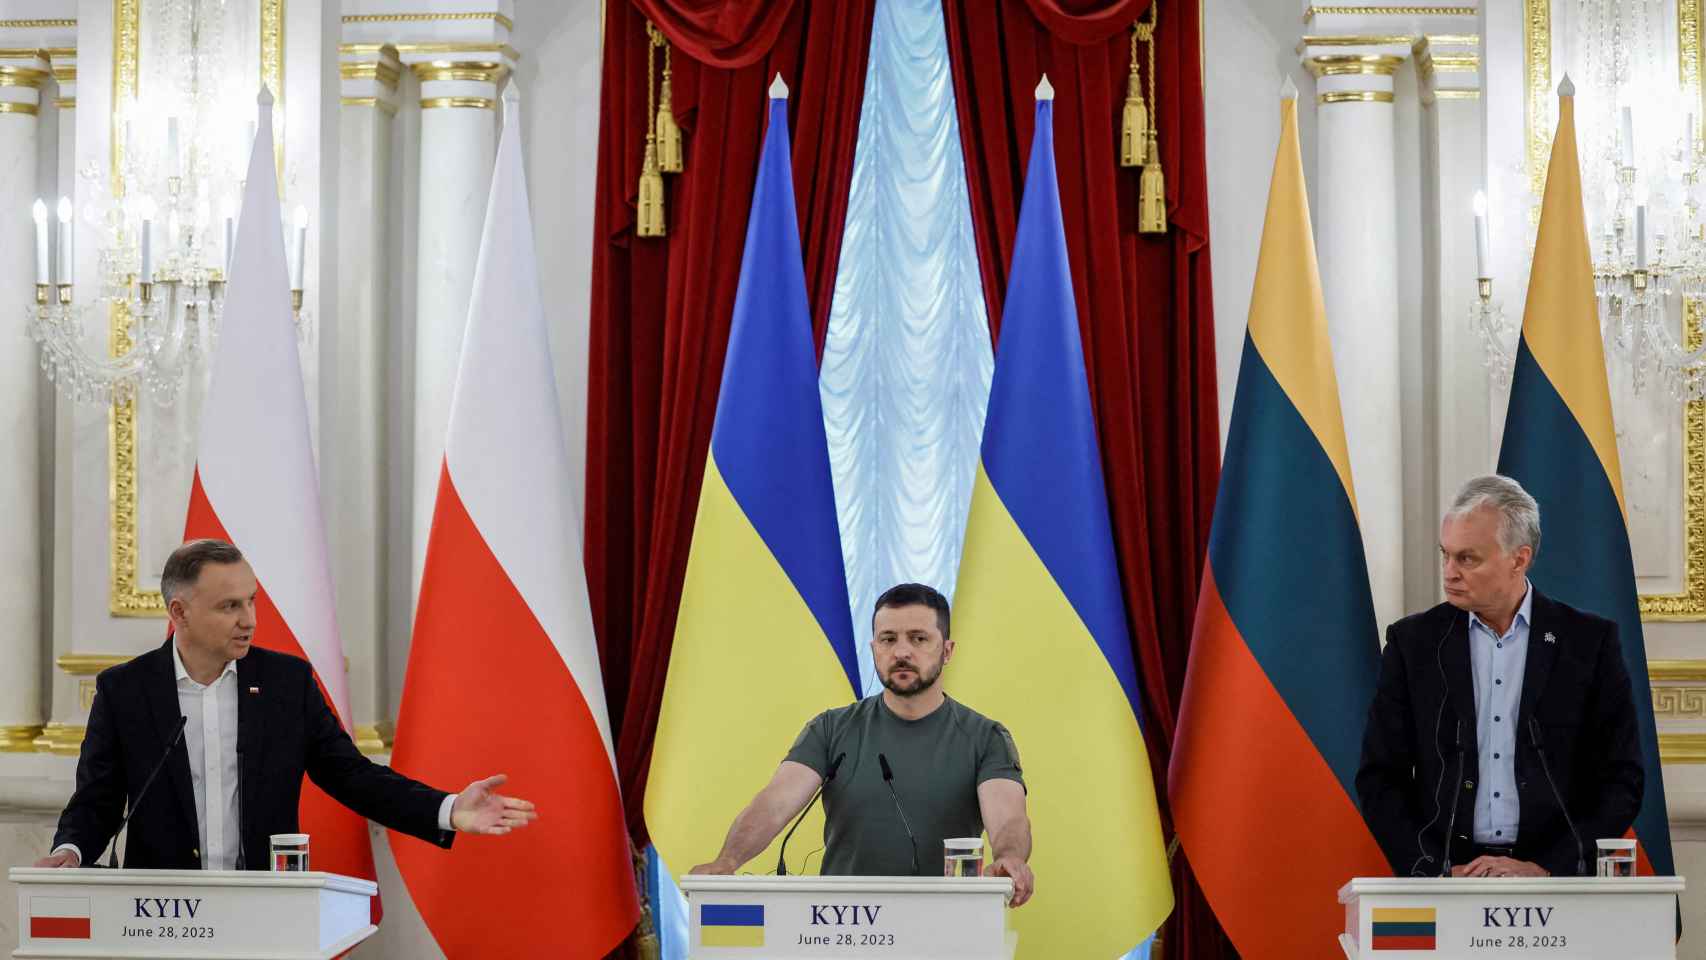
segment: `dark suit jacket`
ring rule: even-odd
[[[358,751],[319,690],[307,661],[254,646],[237,664],[239,718],[238,745],[242,850],[248,869],[268,868],[270,834],[297,832],[300,792],[304,773],[333,798],[370,820],[448,848],[454,834],[438,830],[438,814],[445,794],[372,762]],[[75,791],[61,817],[53,845],[77,844],[87,865],[93,865],[118,828],[125,810],[135,804],[122,863],[128,868],[200,869],[203,865],[187,750],[180,739],[147,796],[136,802],[143,783],[176,734],[180,715],[170,638],[161,647],[100,673],[77,769]]]
[[[1558,876],[1575,874],[1578,850],[1547,782],[1530,735],[1530,717],[1538,721],[1540,743],[1564,801],[1581,834],[1586,871],[1594,870],[1595,839],[1623,836],[1639,808],[1645,781],[1630,680],[1621,655],[1616,623],[1550,599],[1535,588],[1516,730],[1515,770],[1520,804],[1515,858],[1536,863]],[[1453,865],[1469,863],[1479,765],[1477,725],[1467,613],[1445,603],[1390,625],[1376,695],[1369,710],[1356,786],[1365,819],[1397,875],[1439,875],[1443,843],[1455,804],[1457,815],[1451,850]],[[1463,750],[1462,782],[1456,781],[1458,742]]]

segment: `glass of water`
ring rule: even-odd
[[[270,835],[271,861],[272,870],[276,872],[305,872],[309,870],[309,835],[304,833]]]
[[[1620,838],[1605,838],[1597,840],[1597,877],[1631,877],[1635,876],[1636,840]]]
[[[944,839],[944,877],[978,877],[982,875],[982,846],[983,842],[981,837]]]

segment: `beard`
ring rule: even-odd
[[[915,696],[927,690],[937,682],[942,672],[942,665],[939,661],[932,670],[908,664],[905,668],[913,671],[914,677],[909,683],[902,684],[894,680],[893,676],[897,668],[891,668],[889,672],[881,678],[882,686],[899,696],[906,697]]]

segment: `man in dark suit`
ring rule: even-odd
[[[297,832],[300,790],[304,773],[336,800],[370,820],[448,848],[456,831],[500,835],[534,820],[533,804],[494,793],[503,775],[475,781],[457,795],[447,794],[370,761],[357,750],[321,693],[307,661],[253,646],[257,577],[236,547],[222,540],[198,540],[182,545],[168,558],[161,581],[174,633],[161,647],[100,673],[79,761],[74,793],[62,815],[51,854],[36,866],[76,867],[101,854],[131,809],[124,865],[132,869],[267,869],[270,834]],[[141,796],[146,779],[162,757],[168,758],[155,783]]]
[[[1549,598],[1531,586],[1526,575],[1541,544],[1538,504],[1514,480],[1488,475],[1466,483],[1442,523],[1440,542],[1447,602],[1390,625],[1376,695],[1369,710],[1356,786],[1365,819],[1397,875],[1440,875],[1449,863],[1452,876],[1536,876],[1577,874],[1593,869],[1595,839],[1623,836],[1638,810],[1645,782],[1630,680],[1621,655],[1615,623]],[[1566,822],[1566,808],[1578,829],[1581,847]]]

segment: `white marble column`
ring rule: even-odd
[[[38,51],[0,50],[0,170],[8,172],[0,178],[0,314],[11,333],[9,348],[0,350],[0,527],[7,531],[0,539],[0,621],[7,625],[0,633],[0,751],[29,752],[42,728],[41,653],[43,644],[40,484],[39,398],[42,380],[37,349],[18,329],[24,310],[37,297],[35,228],[29,212],[36,197],[41,97],[50,75],[48,62]]]
[[[391,359],[388,343],[390,258],[387,221],[393,123],[401,68],[394,49],[387,47],[342,56],[339,175],[340,223],[337,240],[340,266],[338,326],[322,334],[322,388],[328,403],[335,402],[338,416],[322,420],[322,466],[326,485],[340,493],[325,500],[340,629],[349,666],[350,693],[357,745],[366,753],[383,753],[389,746],[392,730],[385,678],[386,594],[385,375]]]
[[[1423,496],[1409,506],[1406,547],[1411,574],[1406,582],[1408,607],[1419,610],[1443,599],[1438,569],[1437,540],[1439,520],[1463,481],[1493,469],[1489,395],[1492,390],[1483,342],[1469,322],[1470,306],[1478,300],[1473,201],[1476,191],[1484,189],[1479,36],[1447,34],[1420,37],[1414,48],[1422,113],[1423,346],[1424,442]]]
[[[414,464],[411,587],[418,592],[429,529],[441,472],[451,397],[466,321],[496,146],[498,88],[510,68],[505,56],[494,49],[487,58],[460,52],[455,60],[431,59],[409,64],[420,82],[420,147],[414,381]]]
[[[1306,37],[1304,63],[1317,78],[1317,127],[1316,228],[1319,263],[1375,613],[1382,628],[1404,614],[1404,527],[1400,336],[1394,94],[1394,74],[1411,49],[1404,38],[1365,38],[1401,42],[1311,45]]]

